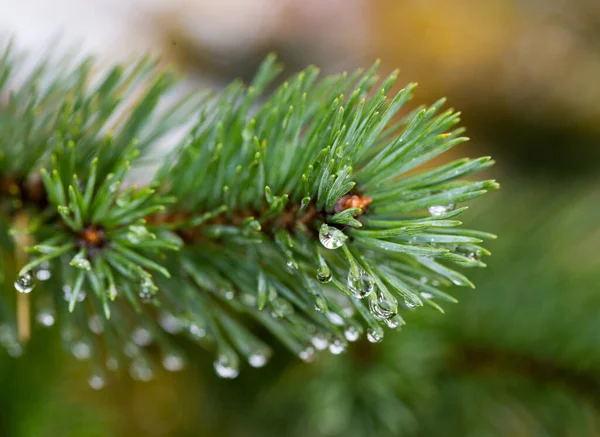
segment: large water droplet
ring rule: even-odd
[[[168,371],[172,372],[176,372],[180,371],[184,368],[185,364],[185,360],[183,356],[178,353],[171,352],[163,356],[162,360],[162,364],[164,368]]]
[[[340,339],[336,338],[333,342],[329,344],[329,350],[332,354],[337,355],[343,353],[346,349],[345,343]]]
[[[322,245],[328,249],[337,249],[341,247],[345,242],[347,240],[347,236],[343,232],[336,228],[324,224],[320,227],[319,234],[319,238]]]
[[[317,350],[323,350],[327,348],[329,344],[329,340],[328,340],[327,336],[326,336],[322,334],[317,334],[311,338],[311,341],[314,346]]]
[[[455,206],[454,204],[449,204],[445,205],[436,205],[428,207],[428,210],[431,215],[432,216],[437,217],[442,215],[448,212],[453,210]]]
[[[385,297],[380,296],[375,300],[369,300],[369,307],[371,312],[376,319],[380,321],[385,321],[393,317],[396,313],[393,303],[387,300]]]
[[[349,326],[344,332],[344,335],[347,341],[352,342],[356,341],[359,337],[359,333],[357,329],[353,326]]]
[[[53,326],[55,322],[55,317],[54,313],[50,310],[46,309],[39,311],[36,316],[36,321],[41,325],[47,327]]]
[[[35,280],[31,272],[26,272],[26,273],[17,277],[14,283],[14,286],[16,290],[22,293],[30,293],[35,286]]]
[[[367,332],[367,338],[369,342],[374,343],[380,343],[383,339],[383,335],[372,327],[368,327]]]
[[[267,354],[261,351],[257,351],[253,353],[248,357],[248,361],[251,366],[255,368],[258,368],[262,367],[267,363],[268,359]]]
[[[347,282],[348,289],[355,298],[362,299],[366,297],[372,293],[375,287],[373,279],[361,268],[357,277],[354,272],[351,268],[348,273]]]
[[[237,377],[239,373],[239,368],[230,361],[226,355],[220,355],[214,363],[214,368],[218,376],[228,379],[233,379]]]
[[[322,283],[327,283],[331,281],[332,279],[332,274],[331,270],[327,267],[321,266],[317,271],[316,278]]]
[[[105,385],[105,380],[101,375],[97,374],[92,374],[88,379],[88,383],[91,388],[95,390],[99,390],[103,388]]]

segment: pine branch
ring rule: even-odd
[[[413,171],[464,140],[457,112],[441,110],[444,100],[395,120],[412,95],[414,83],[387,99],[396,78],[395,72],[379,83],[376,77],[377,63],[367,72],[318,78],[318,69],[310,66],[269,93],[264,93],[281,70],[273,55],[267,58],[249,87],[236,81],[219,95],[199,94],[160,110],[158,103],[174,82],[172,74],[162,72],[146,58],[130,67],[117,66],[98,79],[92,73],[89,59],[72,69],[44,62],[19,85],[11,82],[15,62],[9,46],[0,62],[0,92],[10,96],[0,108],[0,204],[4,221],[24,212],[31,217],[28,233],[35,242],[29,262],[21,268],[14,286],[25,294],[33,290],[33,275],[46,282],[34,292],[46,313],[60,320],[65,341],[77,357],[99,356],[93,334],[102,333],[109,369],[127,360],[134,378],[149,379],[153,365],[143,347],[153,340],[161,348],[167,370],[178,370],[185,361],[167,334],[183,332],[200,343],[214,342],[217,353],[215,371],[224,378],[238,375],[241,354],[254,368],[265,364],[272,350],[253,334],[245,320],[252,317],[306,362],[314,359],[315,349],[341,353],[364,332],[372,343],[382,341],[385,326],[395,329],[404,323],[401,313],[426,304],[442,311],[437,301],[455,301],[442,288],[449,285],[474,286],[453,267],[481,267],[487,251],[478,244],[494,235],[463,229],[455,218],[467,208],[454,207],[498,187],[497,182],[459,179],[492,166],[490,158],[461,159],[434,169]],[[162,156],[149,187],[130,186],[126,175],[166,135],[193,120],[193,125],[172,152]]]

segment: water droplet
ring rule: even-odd
[[[113,356],[111,356],[107,358],[106,363],[106,367],[111,371],[117,371],[119,368],[119,362],[117,358]]]
[[[228,300],[233,300],[235,296],[235,292],[234,291],[229,289],[223,292],[223,296]]]
[[[325,335],[321,334],[318,334],[311,338],[311,341],[314,346],[317,350],[323,350],[327,348],[329,344],[329,340],[328,339]]]
[[[79,341],[74,343],[71,347],[71,351],[75,358],[79,360],[85,360],[90,358],[91,354],[91,349],[90,345],[83,341]]]
[[[125,355],[131,358],[138,356],[140,354],[140,350],[138,346],[136,344],[129,342],[128,342],[123,346],[123,351]]]
[[[133,330],[131,337],[133,341],[136,345],[144,347],[149,345],[152,341],[152,335],[150,331],[142,327],[138,327]]]
[[[91,388],[95,390],[99,390],[103,388],[105,385],[105,380],[101,375],[97,374],[92,374],[88,379],[88,383]]]
[[[301,351],[300,350],[299,356],[303,361],[308,363],[313,361],[315,358],[315,352],[313,348],[311,346],[307,346],[306,348]]]
[[[396,316],[397,317],[393,317],[385,321],[386,325],[391,329],[395,329],[402,325],[402,320],[400,317]]]
[[[218,376],[228,379],[233,379],[237,377],[239,373],[237,366],[232,363],[226,355],[220,355],[214,363],[214,368]]]
[[[191,324],[189,328],[190,334],[194,337],[198,338],[202,338],[206,336],[206,330],[198,325],[196,324]]]
[[[434,296],[430,293],[426,292],[422,292],[420,293],[422,297],[428,299],[432,299],[433,297]]]
[[[411,297],[405,296],[404,300],[404,304],[408,309],[412,309],[416,308],[421,305],[420,304],[418,301]]]
[[[88,271],[92,270],[91,269],[91,265],[88,259],[81,253],[80,253],[75,256],[72,259],[69,264],[71,266]]]
[[[138,244],[144,241],[157,238],[153,233],[149,232],[145,226],[137,225],[133,225],[129,227],[129,231],[127,234],[127,238],[130,242],[134,244]]]
[[[45,281],[51,278],[51,274],[50,270],[44,269],[39,269],[36,273],[36,278],[41,281]]]
[[[353,326],[349,326],[344,332],[344,335],[347,341],[352,342],[356,341],[359,337],[359,333],[357,329]]]
[[[142,287],[138,294],[141,300],[145,303],[149,303],[153,302],[155,295],[155,290],[149,287]]]
[[[132,378],[137,381],[142,381],[146,382],[151,380],[155,374],[146,359],[138,357],[133,360],[129,368],[129,372]]]
[[[48,327],[53,326],[55,322],[55,318],[54,314],[51,310],[45,309],[40,311],[36,314],[36,319],[39,324],[43,326]]]
[[[16,290],[22,293],[30,293],[34,289],[35,285],[35,280],[31,272],[26,272],[26,273],[17,277],[14,283],[14,286]]]
[[[259,351],[253,353],[248,357],[248,361],[251,366],[255,368],[259,368],[264,366],[267,362],[268,358],[266,354],[263,352]]]
[[[369,300],[369,307],[371,312],[376,319],[380,321],[385,321],[393,317],[396,313],[393,303],[389,301],[385,298],[380,296],[375,300]]]
[[[454,204],[449,204],[445,205],[437,205],[428,207],[428,210],[431,215],[432,216],[437,217],[442,215],[448,212],[453,210],[455,206]]]
[[[359,270],[358,276],[355,275],[353,270],[351,268],[348,273],[347,282],[347,286],[353,297],[360,299],[362,299],[366,297],[372,293],[375,287],[373,279],[362,269]]]
[[[7,352],[11,357],[15,358],[19,357],[23,354],[23,350],[22,346],[18,343],[17,344],[16,342],[11,344],[6,347]]]
[[[173,315],[169,313],[164,312],[159,315],[158,321],[161,327],[167,332],[171,334],[177,334],[182,330],[183,326],[182,322],[178,318]]]
[[[337,355],[343,353],[346,349],[345,343],[341,340],[340,339],[336,339],[331,343],[329,345],[329,350],[332,354]]]
[[[102,334],[104,330],[103,322],[101,318],[101,317],[96,314],[94,314],[90,316],[88,323],[89,329],[94,333],[98,335]]]
[[[327,283],[331,281],[332,279],[332,273],[330,269],[322,266],[317,271],[316,278],[322,283]]]
[[[294,270],[297,270],[299,266],[298,267],[298,263],[294,260],[292,259],[288,259],[286,263],[287,267]]]
[[[344,320],[339,314],[332,312],[328,312],[326,315],[330,322],[337,326],[342,326],[345,324]]]
[[[382,332],[380,332],[371,327],[368,327],[367,332],[367,338],[369,342],[374,343],[380,343],[383,339],[383,337]]]
[[[163,356],[162,360],[162,364],[164,368],[168,371],[172,372],[176,372],[180,371],[184,368],[185,364],[185,360],[183,356],[175,352],[171,352]]]
[[[328,249],[337,249],[341,247],[345,242],[347,240],[347,236],[340,230],[334,227],[331,227],[325,224],[320,227],[319,234],[319,238],[322,245]]]
[[[72,290],[70,286],[66,285],[64,287],[63,285],[64,300],[68,302],[70,302],[72,295]],[[84,290],[80,290],[78,295],[77,296],[77,302],[81,302],[85,300],[86,296],[86,292]]]

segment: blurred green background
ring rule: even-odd
[[[600,3],[596,0],[539,0],[507,1],[378,0],[128,1],[126,14],[111,1],[76,2],[61,0],[48,17],[66,39],[95,34],[87,47],[109,60],[143,48],[155,51],[187,73],[190,87],[209,84],[219,86],[238,76],[248,77],[267,51],[276,50],[291,71],[314,62],[328,72],[367,65],[381,57],[383,73],[400,66],[402,82],[419,81],[418,99],[425,103],[446,95],[451,105],[461,110],[472,141],[444,157],[491,155],[499,162],[489,173],[502,183],[502,189],[474,203],[463,219],[469,226],[501,235],[491,245],[487,269],[469,272],[477,290],[451,290],[461,303],[445,306],[446,315],[427,309],[406,315],[408,323],[401,332],[388,334],[383,344],[357,343],[343,356],[324,354],[313,364],[304,364],[281,348],[270,365],[260,370],[245,368],[236,380],[219,380],[212,371],[212,353],[181,341],[191,356],[187,368],[178,374],[159,371],[151,383],[133,382],[127,374],[114,375],[100,392],[87,386],[90,367],[61,349],[57,330],[37,327],[24,355],[15,359],[0,351],[0,437],[171,436],[175,437],[230,436],[424,436],[473,437],[518,436],[600,436]],[[33,48],[45,42],[39,27],[41,0],[0,0],[0,31],[21,36]],[[80,25],[93,21],[97,10],[119,29],[110,32]],[[122,44],[111,50],[112,37]]]

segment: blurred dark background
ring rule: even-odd
[[[381,57],[383,74],[401,67],[400,82],[419,81],[416,103],[432,101],[444,95],[462,114],[472,141],[444,157],[492,155],[499,163],[488,173],[502,183],[502,189],[474,203],[464,218],[467,225],[501,235],[488,246],[493,253],[485,270],[468,272],[478,287],[475,291],[451,290],[461,303],[445,306],[445,315],[426,309],[407,315],[408,325],[379,345],[358,343],[342,356],[322,355],[314,364],[303,364],[280,348],[273,362],[261,370],[246,368],[236,380],[219,380],[212,371],[212,353],[182,342],[191,356],[187,368],[178,374],[159,370],[152,382],[133,382],[127,374],[113,376],[101,391],[88,386],[89,364],[61,350],[58,331],[37,327],[25,354],[15,359],[0,351],[0,437],[181,436],[436,436],[461,437],[532,436],[600,437],[600,21],[600,3],[596,0],[462,0],[451,2],[439,0],[139,0],[118,2],[114,0],[0,0],[0,34],[14,35],[21,44],[35,51],[55,36],[98,54],[103,63],[146,51],[155,52],[187,74],[189,86],[221,86],[236,77],[249,78],[267,51],[277,51],[290,72],[314,62],[326,72],[355,69]]]

